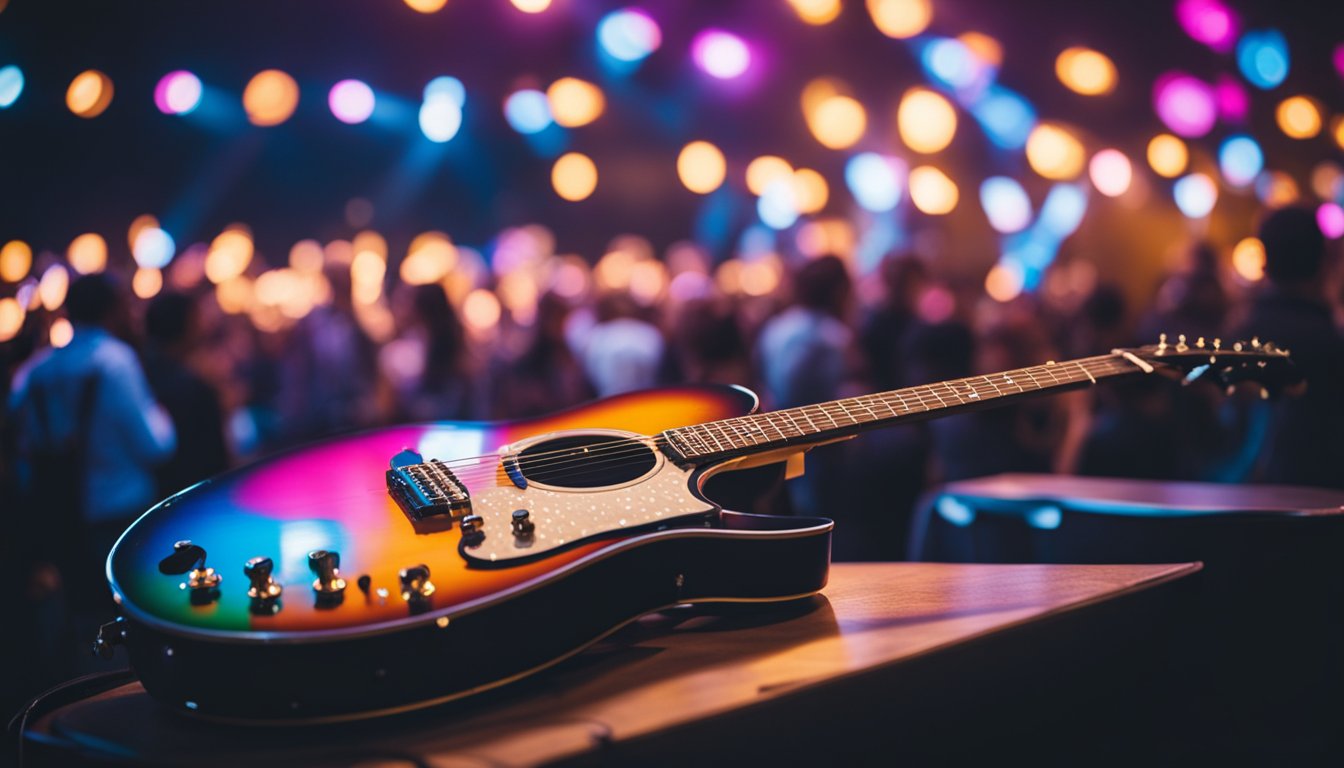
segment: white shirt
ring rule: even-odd
[[[93,522],[140,514],[157,500],[153,467],[171,456],[176,444],[171,418],[152,398],[137,356],[128,345],[99,328],[78,326],[71,342],[64,348],[42,350],[25,363],[15,375],[9,406],[19,421],[21,453],[28,454],[37,446],[68,436],[74,428],[82,385],[96,371],[97,388],[86,430],[85,516]],[[30,394],[39,387],[45,398],[47,413],[40,418]],[[45,423],[53,435],[40,433]]]

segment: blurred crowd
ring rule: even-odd
[[[599,266],[580,287],[557,269],[522,310],[516,302],[472,307],[444,280],[415,284],[380,272],[382,320],[372,323],[349,260],[329,259],[322,267],[323,297],[298,319],[275,327],[221,307],[221,292],[206,282],[186,291],[169,286],[147,300],[135,299],[115,269],[74,278],[59,314],[29,313],[21,332],[0,347],[8,405],[4,415],[3,493],[11,527],[3,560],[31,596],[100,578],[101,557],[127,525],[155,501],[210,475],[293,444],[348,430],[401,421],[523,418],[630,390],[682,382],[743,384],[756,390],[769,410],[1154,343],[1159,333],[1271,339],[1289,349],[1309,384],[1303,394],[1269,401],[1145,378],[869,434],[809,453],[806,473],[758,504],[758,511],[826,514],[837,519],[836,559],[902,558],[909,515],[921,494],[939,482],[1009,471],[1344,487],[1344,312],[1336,267],[1310,210],[1286,208],[1262,222],[1266,277],[1252,286],[1232,279],[1223,253],[1197,243],[1144,304],[1134,304],[1079,257],[1054,264],[1039,289],[1002,302],[940,271],[939,253],[894,253],[860,276],[851,260],[830,255],[773,257],[764,290],[739,290],[754,268],[745,262],[733,291],[705,260],[670,253],[667,279],[652,292],[638,290],[638,263]],[[70,321],[73,335],[58,349],[47,343],[59,318]],[[603,288],[600,272],[634,271],[622,289]],[[106,591],[92,588],[72,600],[99,602]]]

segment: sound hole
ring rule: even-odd
[[[597,434],[558,437],[530,446],[518,455],[518,467],[529,482],[569,488],[591,488],[622,484],[640,478],[656,466],[656,456],[649,446],[639,440]]]

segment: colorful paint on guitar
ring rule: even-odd
[[[430,567],[434,610],[456,606],[527,583],[612,544],[611,540],[589,543],[542,560],[505,569],[470,569],[458,553],[459,529],[419,534],[386,491],[384,472],[392,455],[409,446],[428,458],[455,459],[494,455],[498,448],[529,437],[567,429],[605,428],[655,434],[665,429],[747,414],[758,404],[750,391],[733,387],[683,387],[622,395],[537,419],[504,423],[433,423],[376,429],[306,446],[202,483],[157,505],[131,527],[109,555],[108,576],[123,610],[160,628],[215,633],[246,633],[253,638],[328,630],[371,629],[409,618],[408,604],[400,598],[398,569],[423,563]],[[223,576],[218,599],[206,605],[192,605],[183,577],[160,574],[157,564],[184,538],[207,550],[207,564]],[[285,588],[275,615],[259,615],[251,611],[243,564],[256,555],[273,558],[275,578]],[[349,584],[339,605],[318,608],[306,555],[317,548],[339,552],[341,573]],[[509,482],[496,472],[465,472],[469,487]],[[361,574],[371,577],[368,598],[355,585]]]

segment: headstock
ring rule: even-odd
[[[1289,350],[1278,347],[1274,343],[1256,338],[1224,344],[1220,338],[1207,341],[1203,336],[1189,343],[1185,335],[1178,335],[1174,344],[1169,341],[1167,334],[1161,334],[1158,344],[1118,350],[1113,351],[1141,368],[1180,378],[1186,383],[1202,380],[1212,380],[1229,389],[1244,382],[1259,383],[1263,397],[1279,394],[1284,389],[1300,382],[1301,378],[1291,360]]]

